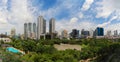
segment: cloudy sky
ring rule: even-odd
[[[110,30],[119,30],[120,32],[120,4],[120,0],[0,0],[0,33],[10,32],[11,29],[14,28],[17,30],[17,33],[23,33],[23,27],[25,22],[36,22],[38,17],[38,16],[42,15],[47,21],[47,23],[52,17],[56,19],[56,31],[61,31],[65,29],[66,29],[70,32],[73,28],[76,28],[80,30],[84,28],[84,29],[89,30],[94,30],[97,26],[104,27],[105,29],[105,31]],[[48,23],[47,24],[47,31],[48,29]]]

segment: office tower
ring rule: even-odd
[[[100,27],[97,27],[94,33],[94,36],[104,36],[104,28]]]
[[[43,34],[46,34],[46,21],[47,20],[43,19]]]
[[[68,38],[68,31],[67,30],[63,30],[62,33],[62,38]]]
[[[112,35],[111,31],[107,31],[107,36],[111,36]]]
[[[90,36],[92,39],[94,32],[95,31],[91,29],[90,32]]]
[[[75,29],[73,29],[71,33],[71,37],[74,38],[79,38],[79,30]]]
[[[81,32],[81,36],[84,35],[84,29],[82,29]]]
[[[116,29],[114,32],[114,36],[118,36],[118,31]]]
[[[33,23],[33,36],[35,40],[36,36],[36,31],[37,33],[36,28],[36,23]]]
[[[11,37],[14,37],[16,34],[16,32],[15,28],[12,28],[11,31]]]
[[[32,23],[28,23],[28,37],[31,38],[32,36]]]
[[[38,20],[37,24],[38,22],[37,27],[37,39],[40,39],[40,36],[45,34],[46,32],[46,20],[42,17],[44,16],[40,16],[39,15]]]
[[[88,36],[90,36],[90,32],[86,30],[82,29],[81,33],[81,37],[86,38]]]
[[[51,36],[51,40],[53,38],[55,38],[55,19],[53,18],[51,18],[49,22],[49,32]]]
[[[49,22],[49,33],[51,34],[55,32],[55,19],[53,18],[51,18]]]
[[[24,25],[24,39],[27,39],[28,35],[28,26],[26,22]]]

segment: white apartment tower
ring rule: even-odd
[[[26,22],[24,25],[24,35],[25,41],[27,39],[28,35],[28,27]]]
[[[46,32],[46,20],[42,17],[44,16],[40,16],[38,17],[37,26],[37,39],[40,39],[40,36],[45,34]]]
[[[49,32],[50,34],[55,33],[55,19],[53,18],[51,18],[49,24]]]

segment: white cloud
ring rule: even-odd
[[[84,14],[81,12],[80,11],[77,15],[79,19],[80,19],[84,18]]]
[[[13,21],[14,22],[18,22],[18,20],[21,20],[21,22],[29,21],[32,21],[33,19],[33,15],[30,10],[31,8],[29,4],[29,1],[27,0],[22,0],[22,3],[21,0],[12,0],[11,3],[12,1],[11,6],[12,4],[11,11],[10,15]],[[24,21],[22,21],[22,20],[23,20]],[[20,22],[19,21],[19,23],[20,23]]]
[[[7,4],[8,2],[8,0],[1,0],[0,5],[0,28],[1,30],[10,31],[12,27],[13,28],[17,28],[16,29],[18,33],[23,33],[23,24],[26,22],[34,21],[34,16],[33,13],[35,11],[30,9],[34,9],[36,8],[32,7],[32,5],[28,3],[32,3],[28,0],[10,0],[12,1],[8,3],[10,3],[9,8]]]
[[[99,18],[101,17],[106,18],[113,12],[119,10],[120,10],[120,3],[119,5],[120,1],[120,0],[108,0],[110,1],[106,0],[102,0],[102,1],[97,3],[97,5],[101,6],[99,7],[97,7],[96,10],[98,11],[96,17]]]
[[[74,17],[72,19],[71,17],[70,24],[74,24],[74,23],[78,22],[78,18]]]
[[[92,29],[93,31],[96,27],[96,24],[94,22],[84,21],[79,23],[79,27],[78,27],[81,31],[82,29],[91,30]]]
[[[91,5],[94,1],[95,0],[85,0],[85,4],[84,2],[82,9],[84,11],[89,9]]]
[[[74,10],[75,7],[79,5],[80,4],[78,4],[80,0],[74,0],[76,1],[70,0],[57,0],[56,4],[57,2],[57,4],[53,5],[55,6],[49,8],[46,10],[38,10],[38,12],[41,16],[42,15],[48,19],[52,18],[50,17],[55,17],[61,13],[61,11],[65,10],[65,9],[69,10],[67,12],[69,13],[70,11],[70,15],[68,16],[73,17],[74,17],[75,14],[77,10]],[[43,4],[42,2],[41,4]],[[41,8],[40,6],[39,8]]]
[[[113,23],[111,22],[119,17],[116,16],[115,16],[111,17],[111,19],[107,22],[101,23],[103,24],[98,24],[98,27],[105,27],[110,24]]]
[[[3,18],[0,18],[0,23],[5,24],[8,22]],[[5,20],[5,21],[4,22],[4,20]]]

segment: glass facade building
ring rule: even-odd
[[[94,36],[104,36],[104,28],[100,27],[97,27],[94,33]]]

